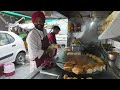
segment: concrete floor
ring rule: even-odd
[[[15,70],[15,74],[11,76],[7,77],[4,75],[0,77],[0,79],[25,79],[23,78],[28,77],[26,76],[30,74],[30,67],[28,59],[28,54],[26,57],[26,63],[23,65],[17,65]]]
[[[22,67],[16,68],[15,73],[14,75],[7,77],[4,75],[0,77],[0,79],[23,79],[28,75],[30,74],[29,70],[30,72],[29,67],[29,63],[25,63],[27,64],[20,66]]]

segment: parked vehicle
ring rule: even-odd
[[[26,51],[24,43],[22,39],[16,34],[12,32],[6,31],[0,31],[0,64],[10,63],[11,62],[15,62],[17,64],[23,64],[25,60]]]

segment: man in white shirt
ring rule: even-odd
[[[29,33],[26,40],[28,45],[28,51],[30,62],[30,72],[34,71],[37,67],[42,66],[40,65],[46,61],[43,61],[47,58],[45,57],[49,57],[47,53],[46,52],[47,49],[50,44],[49,45],[48,35],[47,37],[47,32],[44,28],[43,30],[45,21],[45,15],[41,12],[37,12],[33,13],[32,17],[32,21],[35,27],[30,33],[29,31]]]

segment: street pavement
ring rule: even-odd
[[[30,67],[29,69],[30,66],[28,58],[28,55],[26,55],[26,61],[24,65],[15,65],[16,70],[15,68],[15,74],[11,76],[8,76],[8,77],[4,75],[0,77],[0,79],[23,79],[29,75],[30,73]]]

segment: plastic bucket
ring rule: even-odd
[[[5,64],[4,67],[4,72],[5,76],[10,76],[15,74],[15,67],[14,63],[8,63],[10,64]]]

